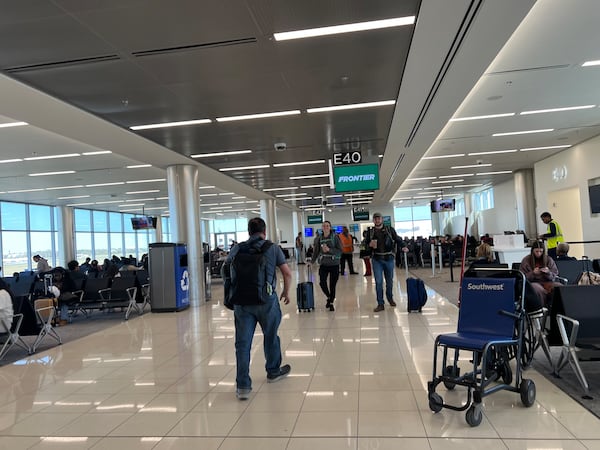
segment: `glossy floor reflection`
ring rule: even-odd
[[[285,362],[292,365],[292,375],[277,383],[266,384],[261,334],[255,337],[251,374],[254,385],[250,400],[242,402],[235,398],[234,316],[218,302],[222,292],[218,282],[213,285],[213,301],[179,313],[146,314],[89,336],[0,368],[0,449],[54,448],[67,449],[262,449],[314,450],[323,449],[459,449],[600,448],[600,421],[534,371],[525,372],[537,385],[537,401],[531,409],[522,407],[518,393],[500,392],[486,398],[483,423],[477,428],[468,427],[463,414],[447,410],[435,415],[428,408],[426,384],[431,375],[433,340],[438,333],[456,331],[457,309],[432,291],[422,314],[407,314],[403,272],[397,273],[394,294],[399,306],[374,314],[374,281],[368,277],[347,275],[340,278],[335,312],[325,311],[323,295],[316,288],[317,308],[313,313],[298,313],[294,305],[284,306],[280,333]],[[459,389],[450,393],[441,388],[448,400],[459,399]],[[299,274],[292,265],[296,284]]]

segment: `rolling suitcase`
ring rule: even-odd
[[[297,303],[298,311],[300,312],[304,311],[309,312],[314,309],[314,292],[313,283],[311,280],[311,275],[312,273],[310,264],[308,264],[307,269],[308,277],[306,282],[299,282],[297,286]]]
[[[422,279],[410,277],[411,278],[407,278],[407,288],[408,304],[407,308],[408,312],[415,311],[421,312],[422,308],[425,304],[427,300],[427,295],[424,283]]]

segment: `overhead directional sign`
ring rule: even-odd
[[[323,216],[321,215],[308,215],[307,220],[308,224],[318,224],[323,223]]]

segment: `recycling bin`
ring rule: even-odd
[[[179,311],[189,307],[189,287],[190,283],[187,256],[187,246],[183,243],[151,243],[149,246],[149,268],[151,303],[151,308],[152,312],[166,312]]]

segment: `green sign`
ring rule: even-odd
[[[383,224],[389,226],[393,225],[392,224],[391,220],[391,216],[383,216]]]
[[[335,189],[336,192],[347,192],[367,190],[379,190],[379,164],[364,164],[362,165],[351,165],[333,166]]]
[[[308,215],[307,218],[308,224],[318,224],[323,223],[323,216],[321,215]]]

